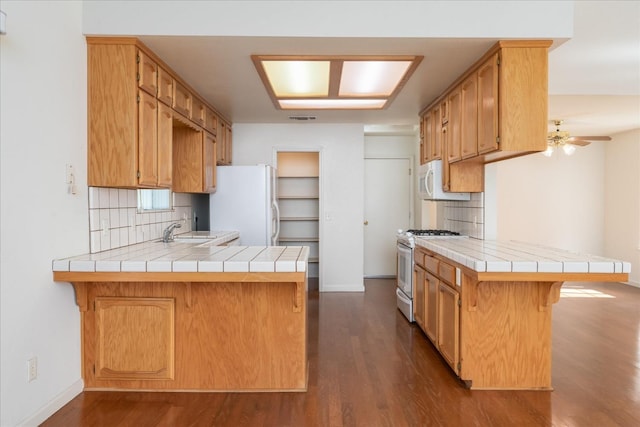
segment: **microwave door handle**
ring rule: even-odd
[[[433,188],[434,184],[433,180],[434,176],[434,170],[431,168],[429,168],[426,174],[424,179],[425,181],[425,188],[427,193],[429,197],[433,197]]]

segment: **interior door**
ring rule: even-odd
[[[411,160],[407,158],[371,158],[365,160],[364,257],[364,271],[365,277],[393,277],[396,273],[396,233],[398,229],[408,229],[411,222]]]

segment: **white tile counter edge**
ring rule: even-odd
[[[183,241],[166,244],[156,241],[152,241],[92,254],[88,254],[52,261],[52,271],[65,272],[303,272],[307,271],[309,248],[300,246],[275,247],[245,246],[219,246],[237,238],[238,232],[227,232],[213,240],[207,236],[187,237],[203,243],[196,243]]]
[[[470,238],[451,237],[438,239],[416,238],[416,244],[478,272],[562,273],[629,273],[632,265],[628,262],[593,255],[576,253],[561,249],[514,241],[481,240]]]

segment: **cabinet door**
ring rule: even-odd
[[[214,135],[217,135],[218,122],[218,118],[214,111],[209,108],[205,108],[205,121],[204,128],[209,132]]]
[[[192,97],[191,116],[191,120],[199,126],[204,127],[205,123],[205,106],[203,102],[199,99],[195,97]]]
[[[232,126],[228,123],[225,128],[225,145],[224,149],[225,153],[225,161],[227,165],[232,165],[232,151],[233,143]]]
[[[192,99],[191,94],[184,86],[174,79],[173,82],[173,109],[188,118],[191,118],[191,103]]]
[[[169,73],[165,70],[160,67],[158,69],[158,88],[157,99],[162,102],[169,106],[171,106],[173,102],[173,79]]]
[[[138,74],[137,72],[138,87],[155,97],[158,91],[157,87],[158,66],[153,60],[141,51],[138,51]]]
[[[215,192],[216,186],[216,140],[214,136],[206,132],[203,132],[203,180],[204,186],[203,191],[210,193]]]
[[[432,160],[442,158],[442,130],[441,109],[440,107],[435,107],[431,115],[432,117],[432,134],[431,151],[430,156]]]
[[[157,186],[171,188],[172,178],[172,152],[173,126],[172,111],[170,107],[158,102],[158,132],[157,153],[158,171]]]
[[[433,159],[433,147],[434,137],[433,133],[434,129],[433,122],[433,116],[431,111],[428,111],[421,120],[423,129],[423,145],[421,153],[421,165]]]
[[[433,275],[427,272],[426,274],[425,287],[425,324],[426,328],[425,331],[429,339],[435,344],[437,344],[437,336],[438,314],[437,310],[438,308],[437,299],[438,295],[439,279]]]
[[[440,281],[438,289],[438,333],[437,337],[438,347],[442,355],[455,372],[459,372],[458,366],[459,358],[459,308],[458,304],[459,296],[458,292]]]
[[[415,321],[424,331],[425,329],[425,270],[418,265],[414,265],[414,278],[413,301],[414,306],[413,308]]]
[[[461,111],[462,115],[461,122],[461,158],[464,159],[478,155],[477,141],[478,119],[477,77],[475,72],[461,84]]]
[[[157,101],[155,97],[143,91],[139,91],[139,113],[138,164],[138,183],[140,186],[155,187],[158,182],[157,132],[158,114]]]
[[[173,298],[138,298],[116,297],[96,297],[95,302],[96,345],[95,354],[95,376],[96,380],[117,379],[174,379],[175,341],[175,304]]]
[[[478,80],[478,149],[480,154],[498,150],[498,74],[499,70],[498,63],[498,54],[496,54],[479,67],[477,74]]]
[[[202,167],[203,163],[203,140],[202,131],[198,131],[186,126],[178,126],[173,128],[173,145],[172,149],[173,155],[173,179],[172,188],[174,192],[195,193],[199,193],[203,191],[204,184]]]
[[[449,118],[448,123],[447,142],[448,158],[449,162],[457,161],[461,159],[461,114],[462,110],[461,97],[461,90],[459,86],[451,92],[451,93],[448,97],[448,114]]]

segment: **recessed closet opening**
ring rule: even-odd
[[[320,281],[320,247],[321,225],[320,218],[321,206],[320,151],[276,151],[277,180],[277,198],[280,209],[280,230],[278,245],[292,245],[309,246],[310,250],[308,269],[309,289],[318,289]]]

